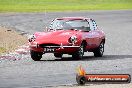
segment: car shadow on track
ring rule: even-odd
[[[104,55],[103,57],[99,57],[89,56],[85,56],[81,59],[74,59],[71,57],[62,57],[61,59],[47,60],[40,60],[43,61],[86,61],[99,60],[112,60],[119,59],[132,58],[132,55]]]

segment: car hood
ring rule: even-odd
[[[46,32],[48,33],[44,32],[39,32],[35,33],[36,38],[35,42],[37,42],[39,44],[50,43],[59,44],[63,43],[61,44],[67,44],[68,43],[68,39],[72,36],[74,35],[77,36],[81,33],[80,31],[70,30],[56,30],[58,31]]]

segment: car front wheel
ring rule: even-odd
[[[73,55],[72,53],[72,58],[75,59],[82,59],[84,54],[84,45],[83,44],[79,47],[78,51],[76,51]]]
[[[104,52],[104,42],[101,42],[98,48],[93,52],[95,57],[102,57]]]
[[[42,57],[42,53],[30,50],[32,51],[30,51],[31,57],[34,61],[40,61],[40,60]]]

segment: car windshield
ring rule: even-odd
[[[90,29],[88,22],[85,20],[54,20],[51,24],[49,28],[50,29],[59,30],[63,30],[61,29],[65,30],[69,30],[74,29],[78,30],[89,31]]]

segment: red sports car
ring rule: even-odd
[[[105,40],[105,35],[103,31],[99,29],[96,23],[93,19],[89,18],[79,17],[64,17],[62,18],[57,18],[52,21],[49,27],[47,32],[35,32],[33,36],[29,38],[30,46],[30,50],[31,58],[35,61],[39,61],[42,57],[43,54],[48,53],[53,53],[55,57],[57,57],[61,58],[63,54],[67,54],[72,55],[73,59],[79,59],[83,58],[84,52],[93,52],[95,57],[101,57],[103,56]]]

